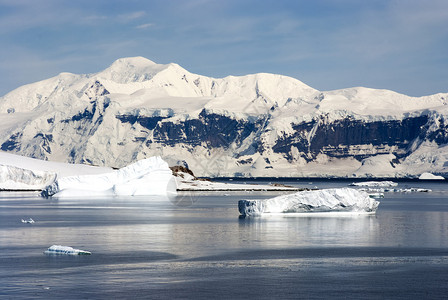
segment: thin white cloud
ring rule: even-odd
[[[146,24],[142,24],[135,27],[137,29],[146,29],[151,27],[155,25],[152,23],[144,23]]]
[[[143,11],[137,11],[132,13],[122,14],[118,15],[118,19],[122,22],[126,23],[129,22],[139,19],[145,16],[147,12]]]
[[[446,49],[448,37],[448,0],[379,0],[368,2],[353,0],[318,0],[310,2],[286,2],[246,0],[219,1],[215,0],[165,1],[118,2],[113,7],[105,0],[86,5],[88,1],[46,0],[33,1],[25,0],[0,0],[0,9],[5,7],[9,13],[0,15],[0,43],[3,48],[2,61],[20,59],[21,55],[7,46],[13,44],[25,48],[37,57],[31,55],[20,68],[33,67],[32,60],[43,60],[49,69],[53,60],[64,66],[64,71],[83,72],[83,68],[89,71],[93,69],[92,63],[71,64],[60,60],[86,57],[84,61],[95,61],[90,56],[97,56],[103,66],[120,57],[141,55],[160,62],[176,62],[199,73],[206,69],[210,76],[265,72],[287,73],[316,87],[324,89],[349,86],[353,83],[371,86],[381,78],[383,82],[391,81],[386,87],[393,89],[394,78],[389,78],[393,72],[404,81],[409,77],[406,65],[412,66],[414,70],[433,68],[435,75],[438,69],[446,69],[447,54],[441,49]],[[45,44],[42,40],[24,38],[35,30],[46,38]],[[426,86],[445,75],[434,76],[422,79]],[[315,80],[306,79],[311,74]],[[335,8],[336,12],[329,10],[330,6]],[[433,59],[438,56],[439,64]],[[109,9],[101,9],[105,4]],[[310,11],[303,12],[304,7]]]

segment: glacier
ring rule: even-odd
[[[112,168],[122,168],[134,162],[153,156],[160,156],[171,165],[184,165],[201,177],[290,177],[417,178],[424,172],[445,176],[448,172],[448,93],[443,93],[420,97],[411,97],[391,91],[358,87],[329,91],[319,91],[294,78],[281,75],[264,73],[220,78],[213,78],[189,72],[177,64],[158,64],[141,56],[118,59],[106,69],[93,74],[79,74],[63,73],[49,79],[19,87],[0,98],[0,150],[7,152],[45,160]]]
[[[150,157],[109,173],[90,175],[82,175],[62,177],[58,179],[43,189],[42,195],[46,197],[51,196],[61,198],[72,197],[95,196],[128,196],[151,195],[176,195],[177,184],[171,170],[166,162],[161,157]]]
[[[373,199],[365,192],[359,191],[355,189],[347,188],[339,188],[334,189],[329,189],[310,191],[303,191],[292,194],[283,195],[269,199],[261,200],[239,200],[238,205],[239,213],[243,216],[258,216],[266,214],[316,213],[327,212],[341,212],[359,214],[374,214],[376,211],[380,202]]]

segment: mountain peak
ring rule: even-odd
[[[117,60],[108,68],[101,72],[97,74],[100,77],[119,83],[123,84],[133,82],[140,82],[149,80],[154,77],[154,75],[167,68],[170,65],[158,64],[150,60],[140,56],[134,57],[121,58]]]
[[[146,58],[141,56],[137,56],[135,57],[130,57],[120,58],[114,61],[111,66],[117,67],[118,66],[134,66],[132,67],[141,66],[153,66],[158,64]]]

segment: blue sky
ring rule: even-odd
[[[143,56],[158,63],[175,62],[191,72],[212,77],[224,77],[228,75],[242,75],[261,72],[281,74],[296,78],[319,90],[330,90],[358,86],[389,89],[413,96],[426,95],[448,91],[448,0],[312,0],[182,0],[139,1],[133,0],[0,0],[0,96],[19,86],[54,76],[61,72],[94,73],[104,69],[120,57]]]

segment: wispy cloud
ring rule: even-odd
[[[7,62],[23,61],[19,68],[29,69],[21,74],[35,74],[46,65],[51,72],[57,70],[79,72],[91,72],[94,66],[106,66],[119,57],[142,55],[159,62],[176,62],[196,73],[217,77],[235,74],[262,72],[287,74],[320,89],[329,89],[359,85],[388,88],[413,94],[421,94],[446,90],[448,79],[441,71],[448,68],[448,53],[442,49],[448,49],[448,1],[444,0],[382,0],[368,1],[346,0],[318,0],[314,1],[296,0],[254,0],[128,1],[90,0],[38,0],[0,0],[0,78],[6,78],[11,67]],[[3,80],[0,84],[0,93],[8,89]]]
[[[140,19],[146,15],[146,12],[144,11],[137,11],[135,12],[134,12],[123,14],[118,15],[118,20],[122,21],[120,22],[125,22],[125,23]]]
[[[137,29],[146,29],[151,27],[155,25],[152,23],[144,23],[146,24],[142,24],[135,27]]]

